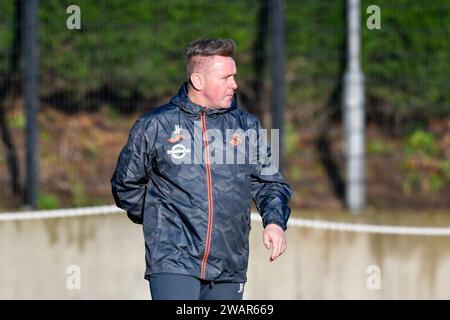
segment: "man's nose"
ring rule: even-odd
[[[234,90],[236,90],[238,86],[236,80],[233,78],[232,77],[231,84],[231,88]]]

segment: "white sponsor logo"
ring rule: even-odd
[[[174,164],[204,164],[208,161],[209,164],[257,164],[261,175],[273,175],[278,173],[279,169],[279,129],[270,129],[270,140],[268,136],[268,130],[264,129],[249,129],[244,131],[243,129],[228,129],[224,130],[214,129],[210,129],[204,130],[200,121],[194,121],[193,135],[190,134],[189,130],[184,129],[179,125],[175,125],[168,142],[174,145],[168,147],[167,154],[171,155],[171,159]],[[193,156],[184,157],[188,153]],[[204,141],[207,136],[208,142]],[[209,150],[209,154],[205,153]]]
[[[190,149],[186,148],[184,145],[180,144],[176,144],[171,148],[172,149],[167,151],[168,154],[175,159],[182,159],[188,153],[190,153]]]

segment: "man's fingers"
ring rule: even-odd
[[[285,241],[279,241],[275,243],[274,242],[273,247],[272,254],[269,260],[272,261],[273,261],[277,258],[284,253],[287,248],[287,245]]]
[[[286,249],[286,238],[284,233],[280,227],[275,225],[269,224],[265,229],[263,235],[263,242],[268,250],[272,246],[271,255],[269,258],[270,262],[274,260],[284,253]]]
[[[273,259],[275,259],[279,256],[280,246],[280,241],[277,241],[275,247],[274,245],[275,249],[273,252]]]
[[[286,241],[283,241],[282,244],[282,249],[280,255],[284,253],[285,252],[287,248],[287,244]]]
[[[263,242],[266,248],[269,249],[271,246],[272,241],[271,241],[270,237],[266,234],[264,234],[263,237]]]
[[[272,261],[276,259],[280,254],[281,248],[281,241],[278,240],[278,241],[273,242],[273,246],[272,255],[271,257]]]

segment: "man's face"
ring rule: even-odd
[[[229,108],[235,91],[238,87],[235,78],[237,70],[236,69],[236,65],[234,59],[230,57],[218,56],[214,56],[209,59],[206,59],[202,74],[205,80],[203,88],[201,91],[207,107],[218,108]]]

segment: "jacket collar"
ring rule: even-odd
[[[171,99],[171,103],[177,105],[180,109],[189,114],[199,116],[203,110],[206,110],[206,115],[214,115],[218,116],[218,115],[227,113],[237,108],[237,102],[236,93],[233,97],[230,108],[207,108],[203,106],[197,104],[191,101],[188,96],[188,86],[186,81],[180,88],[177,94]]]

